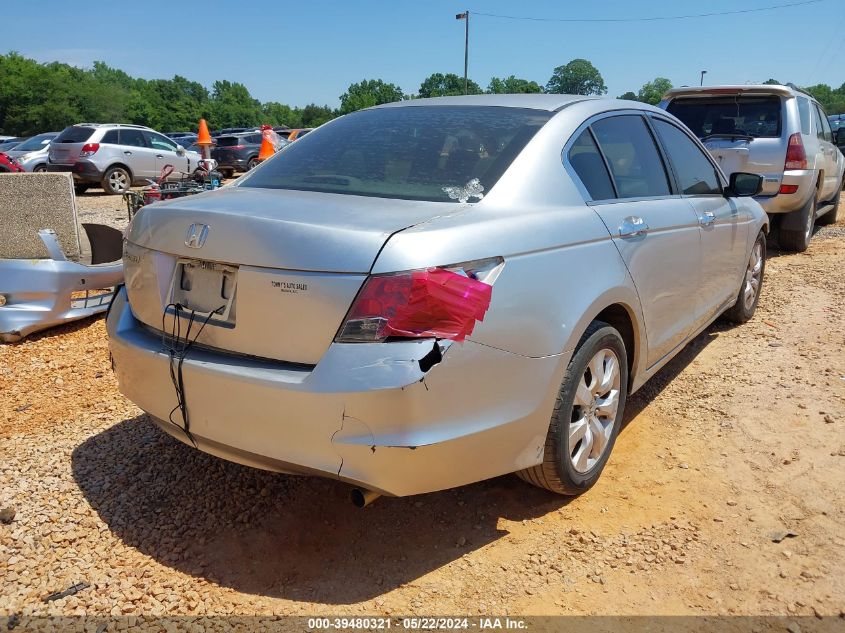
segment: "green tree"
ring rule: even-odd
[[[268,102],[262,105],[263,118],[265,123],[275,126],[286,126],[292,128],[297,128],[302,127],[301,112],[290,107],[290,106],[276,102]]]
[[[619,96],[618,99],[635,101],[639,100],[637,94],[631,91],[628,91]]]
[[[669,79],[662,77],[657,77],[654,80],[643,85],[640,89],[637,96],[637,100],[641,102],[653,105],[658,105],[664,93],[673,87]]]
[[[307,105],[299,111],[303,127],[316,127],[336,117],[337,113],[331,109],[328,105],[320,106],[312,103]]]
[[[464,95],[464,79],[453,73],[444,74],[440,73],[434,73],[424,80],[421,85],[419,91],[419,97],[424,98],[430,97],[451,96]],[[467,83],[468,94],[481,94],[482,90],[476,82],[469,80]]]
[[[404,95],[400,87],[390,83],[386,83],[380,79],[369,80],[365,79],[358,83],[354,83],[350,85],[345,93],[340,98],[340,114],[345,114],[373,106],[402,100]]]
[[[224,80],[213,82],[210,107],[212,121],[215,128],[232,127],[239,127],[257,125],[261,123],[262,115],[261,105],[259,101],[252,98],[248,90],[243,84]]]
[[[587,59],[577,58],[562,66],[556,67],[546,86],[546,92],[558,94],[603,95],[608,91],[600,72]]]
[[[519,78],[512,75],[506,78],[502,79],[492,76],[486,92],[493,94],[514,94],[537,93],[543,92],[543,88],[537,82]]]
[[[777,80],[773,78],[771,78],[762,83],[765,85],[779,85],[782,83]]]

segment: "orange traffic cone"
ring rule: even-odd
[[[208,160],[210,157],[210,149],[213,144],[208,128],[207,124],[205,119],[200,119],[197,144],[201,146],[203,158]]]
[[[270,134],[274,131],[268,126],[262,126],[262,141],[258,157],[258,161],[263,161],[271,157],[275,154],[275,148],[270,139]]]

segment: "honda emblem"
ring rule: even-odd
[[[209,229],[209,225],[196,223],[190,225],[187,231],[185,241],[185,245],[190,248],[199,249],[205,244]]]

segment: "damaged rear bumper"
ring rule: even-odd
[[[193,435],[200,449],[232,461],[269,470],[333,477],[389,495],[410,495],[458,486],[533,466],[541,461],[549,421],[566,358],[560,355],[532,359],[468,341],[450,346],[424,341],[365,344],[332,344],[316,366],[289,365],[194,348],[183,364],[185,395]],[[169,370],[169,357],[159,337],[135,320],[122,289],[116,298],[107,324],[116,374],[123,393],[159,421],[162,427],[180,440],[189,441],[179,426],[167,421],[177,402]],[[172,419],[181,425],[178,407]]]

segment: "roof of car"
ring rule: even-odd
[[[472,95],[415,99],[395,102],[374,106],[378,108],[425,106],[484,106],[526,108],[550,111],[556,111],[574,102],[602,98],[592,96],[557,94],[491,94],[489,95]]]
[[[670,89],[665,93],[663,98],[667,98],[682,95],[707,95],[754,94],[776,94],[784,96],[793,96],[798,93],[808,94],[801,89],[790,86],[775,84],[744,84],[742,85],[720,85],[696,87],[683,87]]]

